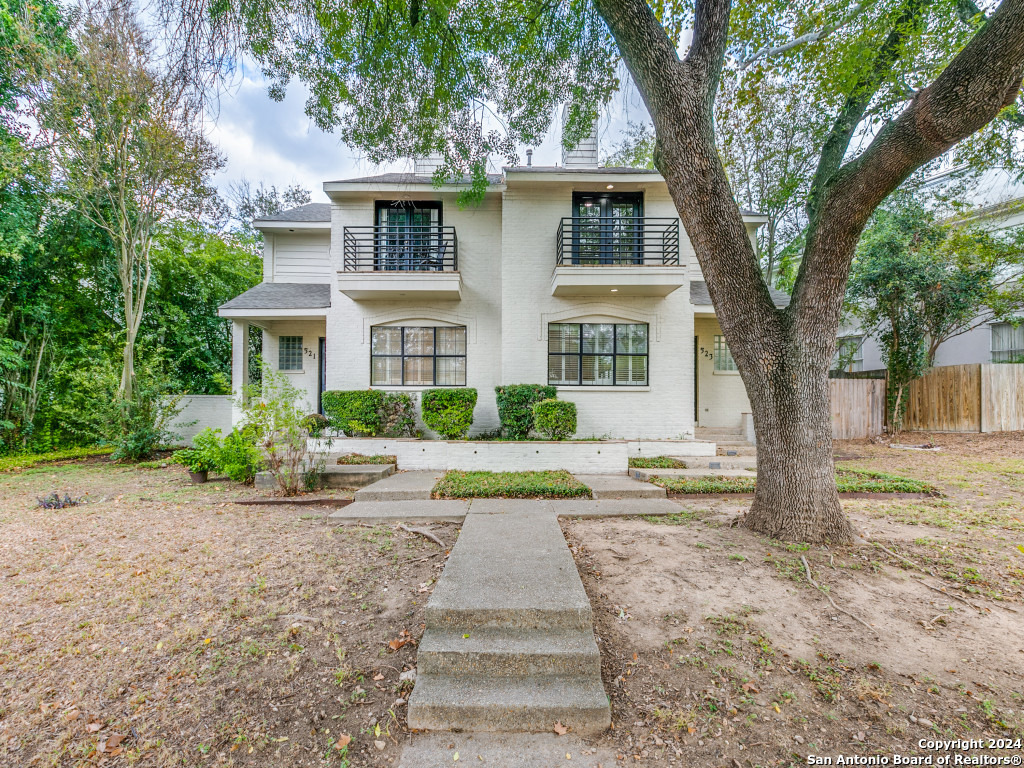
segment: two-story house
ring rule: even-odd
[[[596,144],[565,154],[562,167],[516,166],[492,177],[481,205],[459,207],[459,184],[434,187],[429,164],[417,163],[415,174],[390,174],[325,182],[330,204],[310,204],[255,222],[265,239],[264,282],[220,307],[220,315],[234,321],[233,383],[236,388],[247,379],[247,337],[250,324],[263,329],[263,361],[292,377],[314,411],[322,391],[373,388],[414,393],[430,387],[475,387],[479,393],[472,434],[499,427],[493,387],[513,383],[548,383],[557,386],[559,397],[578,404],[578,437],[693,438],[696,427],[737,430],[750,406],[720,330],[699,267],[661,175],[648,169],[599,167]],[[743,212],[752,241],[764,217]]]

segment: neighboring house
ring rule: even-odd
[[[941,344],[936,352],[935,363],[936,367],[966,364],[985,364],[1003,362],[1024,362],[1024,315],[1018,325],[1007,322],[987,322],[982,319],[976,327]],[[885,367],[879,342],[866,334],[855,325],[844,325],[838,335],[834,369],[846,372],[883,371]],[[998,202],[976,208],[969,214],[957,219],[961,223],[976,224],[994,230],[1009,229],[1024,226],[1024,196],[1019,196],[1020,188],[997,178],[989,180],[991,184],[999,184],[999,188],[1016,193]]]
[[[681,225],[663,178],[654,170],[598,167],[596,142],[566,153],[562,167],[516,166],[492,177],[482,204],[461,209],[457,204],[458,184],[433,187],[430,164],[418,163],[414,174],[387,174],[324,183],[330,204],[310,204],[255,222],[265,239],[264,282],[220,307],[220,315],[234,321],[233,386],[247,380],[247,335],[250,324],[263,329],[263,360],[294,379],[311,411],[318,409],[320,391],[374,388],[414,393],[432,387],[475,387],[479,394],[472,434],[499,427],[493,387],[513,383],[551,383],[578,408],[578,437],[692,438],[696,427],[739,429],[749,402],[719,327],[691,245]],[[744,211],[744,219],[752,242],[765,217]],[[789,301],[785,293],[774,293],[780,306]]]

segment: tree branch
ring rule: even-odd
[[[855,3],[850,9],[849,13],[841,20],[833,24],[826,24],[818,30],[797,37],[783,44],[773,47],[763,47],[748,57],[741,59],[737,64],[742,71],[761,58],[775,56],[806,44],[816,42],[826,37],[838,29],[844,27],[864,11],[866,6],[862,3]]]

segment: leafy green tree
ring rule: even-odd
[[[39,121],[51,146],[53,161],[62,179],[62,193],[83,216],[107,234],[113,244],[121,295],[120,323],[123,336],[123,364],[118,396],[131,401],[135,378],[135,344],[142,322],[152,272],[151,251],[154,235],[161,223],[175,216],[196,216],[214,196],[206,178],[223,162],[202,132],[200,105],[179,77],[159,70],[153,48],[128,6],[117,4],[86,15],[77,36],[77,55],[74,61],[61,61],[48,73],[51,83],[39,106]]]
[[[936,352],[944,342],[986,323],[1014,318],[1024,307],[1024,228],[1009,232],[998,232],[953,221],[942,221],[911,194],[898,194],[875,213],[858,246],[847,291],[848,312],[859,321],[865,332],[879,340],[888,375],[889,428],[895,433],[901,431],[906,408],[906,388],[934,364]]]
[[[140,334],[145,346],[160,350],[167,375],[178,383],[181,391],[194,394],[226,394],[230,392],[231,331],[229,320],[217,316],[219,305],[259,283],[262,278],[262,262],[242,237],[208,231],[202,224],[194,221],[173,221],[163,227],[155,236],[152,251],[153,276]]]
[[[271,0],[258,4],[213,0],[182,4],[162,1],[182,59],[197,73],[209,62],[223,63],[244,49],[275,79],[270,93],[280,96],[291,77],[305,80],[312,94],[306,109],[320,127],[337,130],[373,162],[440,152],[448,160],[435,179],[468,171],[478,198],[486,184],[486,158],[493,153],[514,161],[516,144],[537,144],[557,104],[569,104],[564,143],[571,146],[590,130],[595,113],[617,88],[616,65],[623,61],[646,104],[656,135],[654,157],[698,258],[721,326],[749,395],[758,443],[757,491],[744,525],[760,533],[794,540],[850,542],[854,532],[840,505],[834,477],[828,376],[850,267],[859,236],[874,209],[916,171],[950,153],[955,161],[971,151],[1012,159],[1019,111],[1017,101],[1024,69],[1024,0],[1004,0],[984,12],[964,1],[883,0],[852,5],[842,0],[739,0],[698,0],[693,4],[625,0],[432,3],[424,0],[332,5],[328,13],[317,0]],[[782,310],[774,305],[715,142],[714,107],[727,58],[752,89],[769,74],[800,89],[825,118],[805,199],[806,227],[790,305]],[[693,28],[692,40],[684,55],[679,53],[683,27]]]
[[[262,181],[254,187],[249,180],[243,179],[230,186],[228,193],[232,221],[235,231],[262,247],[262,234],[254,228],[253,222],[288,209],[310,203],[312,199],[310,191],[298,185],[291,185],[279,191],[275,185],[266,186]]]

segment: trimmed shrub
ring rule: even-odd
[[[477,399],[477,390],[472,388],[437,388],[423,391],[421,398],[422,419],[426,426],[438,433],[445,439],[461,439],[465,437],[473,421],[473,412]]]
[[[221,446],[218,461],[218,469],[233,481],[252,485],[256,475],[262,467],[262,454],[255,441],[255,434],[253,429],[245,427],[236,427],[232,432],[226,435]]]
[[[381,434],[386,437],[413,437],[415,430],[415,400],[407,393],[386,393],[383,399],[379,415],[381,427]]]
[[[533,405],[543,399],[556,399],[556,387],[548,385],[522,384],[495,386],[496,403],[501,425],[502,436],[508,439],[519,440],[527,438],[534,423]]]
[[[554,399],[546,399],[532,405],[536,430],[549,440],[562,440],[571,437],[575,434],[577,426],[577,417],[576,406],[573,402]]]
[[[374,436],[380,434],[382,426],[380,414],[384,403],[385,393],[378,390],[369,389],[350,391],[325,391],[321,398],[322,408],[331,426],[342,431],[351,436]]]
[[[308,431],[311,437],[315,438],[319,438],[323,432],[329,425],[329,420],[324,416],[318,413],[310,413],[304,419],[303,424]]]
[[[547,471],[494,472],[480,471],[471,472],[449,471],[438,482],[431,493],[434,498],[587,498],[591,496],[591,489],[565,470]]]
[[[356,453],[341,455],[337,461],[338,465],[397,464],[397,459],[395,455],[378,454],[366,455]]]

